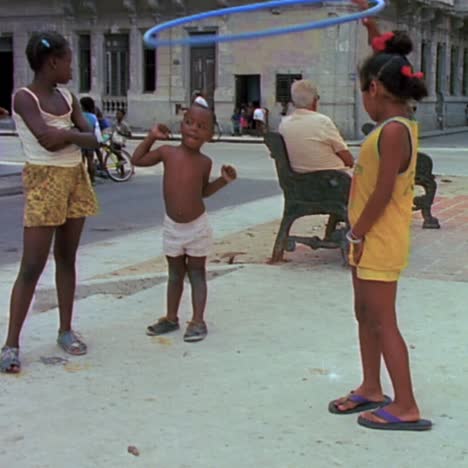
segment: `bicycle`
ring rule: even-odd
[[[131,156],[121,145],[117,145],[112,139],[112,136],[110,136],[101,143],[100,148],[103,153],[104,170],[111,180],[115,182],[124,182],[129,180],[134,174],[134,167],[131,161]]]

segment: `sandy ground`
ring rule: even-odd
[[[273,245],[279,228],[280,219],[273,222],[257,225],[250,228],[216,240],[212,254],[208,260],[208,265],[235,264],[265,264],[269,262]],[[325,264],[336,261],[340,256],[339,250],[326,251],[322,250],[313,251],[307,246],[298,245],[295,251],[291,253],[285,253],[285,260],[302,264]],[[96,278],[101,279],[123,276],[129,276],[146,274],[161,273],[166,271],[166,262],[164,256],[158,256],[141,263],[133,265]],[[437,179],[438,186],[437,197],[454,197],[459,195],[468,194],[468,177],[442,177]],[[294,235],[316,236],[323,237],[327,216],[312,216],[299,219],[293,226],[292,231]],[[420,223],[421,217],[419,213],[415,213],[415,223]]]

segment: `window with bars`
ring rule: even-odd
[[[445,58],[446,60],[446,44],[442,43],[437,43],[437,54],[436,59],[437,57],[436,70],[436,92],[443,94],[446,89],[445,77],[446,73]]]
[[[462,93],[464,96],[468,96],[468,48],[464,48],[463,59],[463,76]]]
[[[86,93],[90,91],[91,87],[91,43],[90,34],[80,34],[79,37],[79,89],[80,93]]]
[[[429,77],[429,72],[430,62],[429,64],[430,56],[430,45],[428,42],[424,41],[421,44],[421,71],[424,73],[425,77]]]
[[[110,34],[106,36],[105,47],[106,47],[105,58],[105,94],[108,96],[127,96],[129,81],[129,41],[128,34]]]
[[[276,74],[276,102],[283,103],[287,103],[291,102],[291,86],[294,81],[302,79],[302,74]]]
[[[458,85],[459,79],[458,75],[459,69],[459,65],[458,61],[459,55],[459,46],[451,46],[451,53],[450,60],[451,58],[450,67],[450,95],[454,95],[458,94]]]
[[[156,91],[156,69],[157,63],[156,59],[157,55],[157,51],[154,49],[145,47],[143,51],[143,92],[148,93]]]

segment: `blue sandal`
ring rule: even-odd
[[[384,421],[383,422],[371,421],[363,416],[359,416],[358,421],[359,425],[372,429],[384,430],[415,431],[424,431],[432,429],[432,423],[430,420],[422,419],[415,421],[404,421],[385,410],[386,409],[381,408],[371,413]]]
[[[15,374],[20,372],[21,368],[21,364],[19,358],[19,348],[5,346],[1,349],[0,360],[0,372],[7,373]]]
[[[383,400],[378,402],[369,400],[365,397],[356,394],[352,391],[346,398],[346,399],[341,402],[338,400],[334,400],[329,403],[328,408],[329,412],[335,414],[341,415],[352,414],[356,413],[363,412],[383,407],[393,402],[389,396],[385,395]],[[344,404],[349,401],[357,405],[347,410],[341,410],[337,407],[341,404]]]
[[[87,346],[73,330],[66,331],[59,331],[57,343],[63,350],[69,354],[76,356],[83,355],[87,353]]]

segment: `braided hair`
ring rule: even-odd
[[[422,73],[414,73],[412,66],[407,57],[413,50],[413,45],[411,40],[405,32],[399,31],[384,34],[373,41],[374,53],[366,59],[360,69],[361,91],[368,91],[371,81],[376,80],[380,81],[388,92],[403,101],[413,100],[419,101],[428,95],[428,91]]]
[[[68,41],[59,33],[52,31],[45,31],[43,32],[37,32],[32,34],[28,42],[26,49],[26,54],[30,67],[34,72],[38,72],[43,66],[50,56],[62,57],[66,52],[69,47]]]

